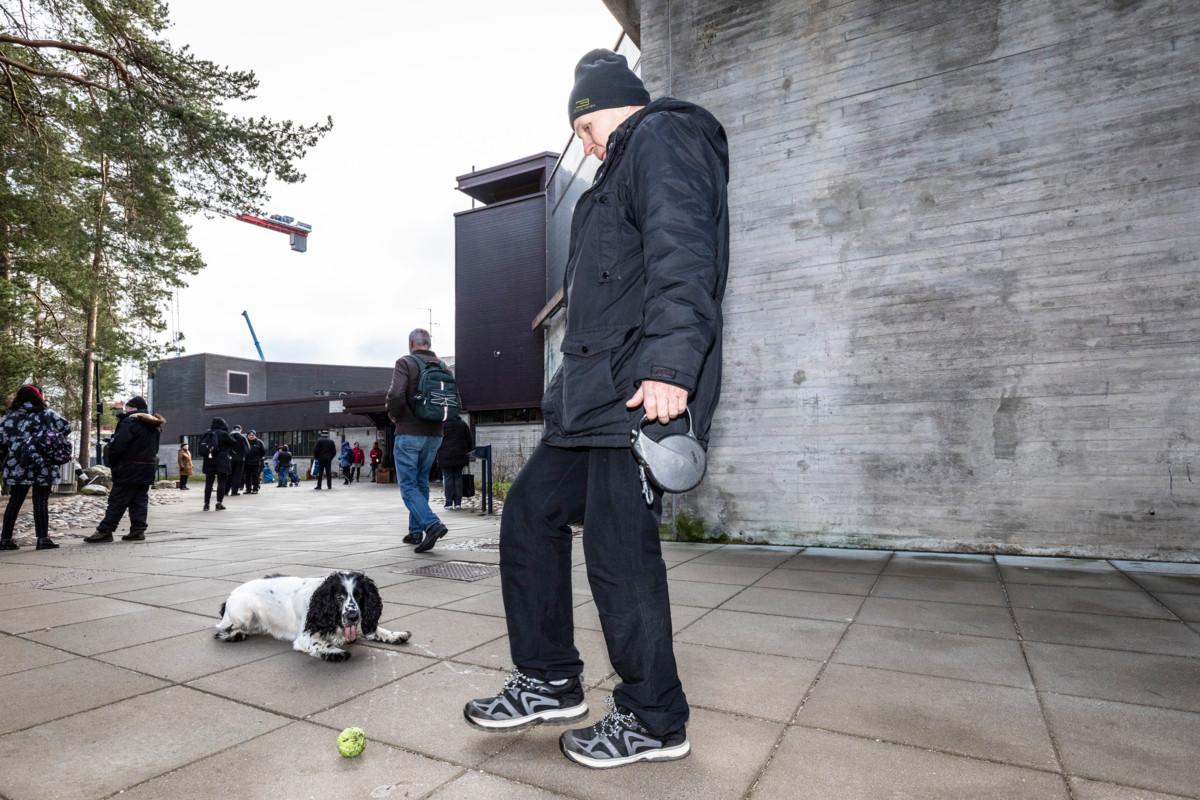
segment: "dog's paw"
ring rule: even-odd
[[[397,631],[393,633],[393,638],[391,639],[391,643],[407,643],[411,637],[411,632],[407,631]]]
[[[343,662],[347,660],[351,657],[351,653],[343,650],[336,650],[321,652],[318,656],[323,660],[333,662]]]
[[[239,642],[245,640],[247,637],[244,631],[218,631],[214,634],[214,638],[222,641],[231,642]]]

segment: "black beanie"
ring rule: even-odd
[[[148,405],[145,399],[140,396],[135,396],[127,401],[125,405],[129,407],[133,407],[143,412],[147,411]]]
[[[570,95],[568,109],[569,121],[572,126],[578,117],[596,110],[629,106],[648,105],[650,97],[641,80],[628,66],[626,58],[606,49],[595,49],[586,54],[577,64],[575,70],[575,83]]]

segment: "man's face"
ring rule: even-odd
[[[637,110],[632,106],[618,108],[602,109],[585,114],[575,120],[574,129],[582,144],[586,155],[593,155],[602,162],[606,158],[608,140],[613,131]]]
[[[135,407],[127,405],[124,408],[124,413],[129,414],[133,414],[139,410]]]
[[[257,439],[256,434],[252,433],[251,432],[248,436],[249,441],[254,441]]]

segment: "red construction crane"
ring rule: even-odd
[[[292,251],[304,253],[307,248],[307,238],[313,227],[307,223],[295,221],[293,217],[273,214],[267,218],[263,218],[244,213],[236,216],[238,220],[279,232],[289,234]]]

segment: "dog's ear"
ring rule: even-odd
[[[326,578],[314,592],[309,602],[305,624],[305,631],[312,634],[327,636],[337,632],[341,627],[341,607],[335,596],[335,592],[341,583],[338,573],[333,573]]]
[[[370,635],[376,631],[382,611],[382,600],[375,583],[364,574],[360,573],[356,575],[357,585],[362,586],[362,593],[359,604],[362,615],[362,631],[364,635]]]

